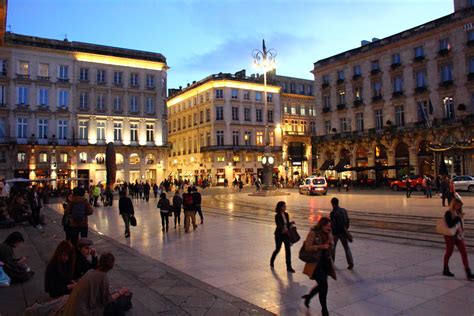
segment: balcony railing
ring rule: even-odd
[[[392,97],[394,98],[398,98],[404,95],[403,91],[395,91],[392,93]]]
[[[469,73],[467,76],[467,80],[470,81],[474,81],[474,73]]]
[[[377,95],[372,97],[372,102],[377,102],[382,101],[382,95]]]
[[[414,57],[413,61],[417,63],[421,62],[425,60],[425,56],[417,56],[415,57]]]
[[[337,110],[343,110],[347,108],[345,103],[342,103],[337,105]]]
[[[344,83],[345,81],[346,80],[341,78],[339,79],[335,82],[339,85]]]
[[[423,93],[427,91],[427,86],[419,86],[421,87],[416,87],[415,89],[415,93],[418,94]]]
[[[392,63],[391,65],[391,69],[394,70],[401,66],[401,63],[399,62],[395,62],[397,63]]]
[[[236,146],[228,145],[225,145],[221,146],[206,146],[200,147],[200,152],[217,151],[253,151],[264,152],[265,150],[265,146],[248,145]],[[273,152],[277,152],[282,150],[282,146],[270,146],[272,151]]]
[[[68,78],[57,78],[57,82],[60,83],[69,83],[70,79]]]
[[[329,107],[323,107],[322,109],[322,113],[327,113],[331,112],[331,108]]]
[[[354,81],[360,79],[361,78],[361,74],[354,74],[352,78]]]
[[[48,76],[37,76],[37,80],[40,81],[45,82],[49,82],[51,78]]]
[[[323,83],[322,85],[322,89],[325,89],[329,87],[329,83],[325,82],[327,83]]]
[[[28,80],[30,79],[30,75],[28,74],[16,74],[16,79],[24,80]]]
[[[354,107],[358,107],[362,105],[363,104],[363,100],[361,99],[357,99],[353,101],[353,105]]]
[[[378,69],[372,69],[370,73],[372,74],[370,75],[376,75],[380,73],[381,72],[380,68],[376,68]]]
[[[442,87],[448,88],[449,87],[453,85],[454,84],[453,80],[446,80],[441,82],[440,82],[439,86]]]
[[[442,49],[441,48],[438,52],[438,55],[442,57],[442,56],[446,56],[450,53],[450,49],[446,48]]]

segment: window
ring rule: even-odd
[[[267,93],[267,102],[273,102],[273,94],[271,93]]]
[[[22,162],[26,162],[26,153],[24,152],[18,152],[17,155],[17,161],[21,163]]]
[[[424,57],[424,50],[423,46],[417,46],[419,47],[415,47],[414,52],[415,50],[414,54],[415,52],[415,58],[420,58]]]
[[[146,111],[148,114],[152,114],[155,113],[154,99],[151,97],[147,97],[146,100]]]
[[[380,130],[383,129],[383,110],[381,109],[377,109],[375,110],[374,111],[374,122],[375,128],[376,130]]]
[[[363,112],[359,112],[355,114],[356,122],[356,127],[357,131],[363,131],[364,129],[364,117]]]
[[[301,116],[305,116],[306,114],[306,109],[303,105],[300,109],[300,114]]]
[[[122,141],[122,123],[120,123],[116,122],[115,124],[114,122],[114,141]]]
[[[96,106],[98,110],[105,110],[105,95],[101,93],[97,94],[97,102]]]
[[[134,113],[138,113],[138,97],[136,96],[130,96],[130,112]]]
[[[22,105],[28,105],[28,87],[18,87],[18,95],[17,104]]]
[[[211,118],[211,113],[210,109],[206,109],[206,122],[209,122]]]
[[[448,82],[453,80],[452,73],[452,64],[446,64],[442,66],[441,67],[441,82]]]
[[[296,93],[296,84],[292,82],[291,84],[290,82],[290,92],[292,93]]]
[[[244,91],[243,96],[244,100],[250,100],[250,91]]]
[[[345,77],[344,70],[341,70],[337,72],[337,75],[338,81],[344,81],[345,79]]]
[[[221,106],[216,106],[216,120],[223,120],[224,118],[223,111],[223,107]]]
[[[262,93],[257,91],[256,93],[255,91],[255,100],[258,101],[262,101]]]
[[[345,100],[345,91],[339,91],[338,94],[339,103],[340,105],[344,105],[346,103]]]
[[[200,123],[201,125],[204,121],[204,111],[200,111],[199,115]]]
[[[469,73],[472,74],[474,73],[474,57],[470,57],[469,60]]]
[[[80,68],[79,79],[81,81],[89,81],[89,69],[87,68]]]
[[[474,30],[471,30],[467,32],[467,38],[468,42],[470,42],[474,41]]]
[[[2,75],[6,75],[7,73],[7,60],[5,59],[0,59],[0,71]],[[4,150],[3,153],[5,153]]]
[[[5,85],[0,85],[0,106],[5,105],[6,103],[6,90],[7,92]]]
[[[231,92],[231,98],[234,99],[238,99],[238,90],[236,89],[232,89]]]
[[[115,71],[114,74],[114,79],[113,83],[117,85],[122,85],[122,77],[123,73],[120,71]]]
[[[330,97],[329,95],[324,95],[323,98],[323,102],[324,108],[328,108],[328,110],[331,106]]]
[[[262,114],[262,109],[256,109],[256,120],[257,122],[261,122],[263,121]]]
[[[417,101],[418,117],[418,122],[420,122],[427,123],[429,120],[429,106],[427,101],[419,101],[418,103]]]
[[[249,108],[244,108],[244,120],[247,121],[251,121],[251,109]]]
[[[40,63],[39,65],[38,72],[38,76],[46,78],[50,76],[49,73],[49,64],[45,63]]]
[[[88,138],[88,121],[79,121],[79,139],[83,140],[87,140]]]
[[[67,90],[59,90],[58,93],[58,107],[61,108],[66,108],[68,107],[68,103],[69,91]]]
[[[421,88],[426,87],[426,71],[424,70],[422,70],[415,73],[416,79],[416,86],[417,88]]]
[[[323,84],[328,85],[329,85],[330,81],[330,76],[328,75],[324,75],[322,78]]]
[[[353,68],[354,76],[360,76],[362,75],[361,66],[359,65],[355,65]]]
[[[114,111],[117,112],[121,112],[122,110],[122,97],[120,96],[115,96],[114,99]]]
[[[38,104],[42,106],[47,106],[49,103],[49,90],[46,88],[39,88],[38,91]]]
[[[66,65],[59,65],[58,78],[62,80],[67,80],[69,79],[68,72],[68,66]]]
[[[256,145],[258,146],[262,146],[264,145],[263,136],[263,132],[261,131],[257,132],[256,133]]]
[[[240,139],[239,131],[234,131],[232,132],[233,146],[239,146],[239,137]]]
[[[97,140],[104,141],[105,139],[105,122],[97,122]]]
[[[347,119],[345,118],[340,118],[340,131],[342,132],[346,132],[350,131],[350,124],[349,124]]]
[[[392,65],[400,65],[401,63],[401,58],[399,53],[397,53],[392,55]]]
[[[47,139],[48,137],[48,119],[38,119],[38,139]]]
[[[267,121],[268,123],[272,123],[274,122],[273,115],[273,110],[268,110],[267,113]]]
[[[445,97],[443,100],[444,111],[444,115],[445,119],[449,119],[450,120],[454,119],[454,105],[453,98],[451,97]]]
[[[224,144],[224,131],[220,130],[216,131],[216,138],[217,146],[223,146]]]
[[[148,123],[147,125],[146,123],[146,138],[147,142],[154,142],[154,124],[152,124]]]
[[[188,127],[191,127],[192,123],[192,118],[190,114],[188,117]]]
[[[59,156],[59,161],[62,163],[67,163],[68,161],[68,154],[66,153],[60,153]]]
[[[193,121],[194,125],[197,125],[197,113],[193,113]]]
[[[5,121],[4,119],[0,119],[0,138],[4,138],[6,135],[6,128]]]
[[[136,73],[131,73],[130,76],[130,85],[133,86],[138,86],[139,84],[139,75]]]
[[[232,107],[232,120],[238,121],[239,119],[239,108],[237,107]]]
[[[393,92],[398,93],[399,93],[403,91],[403,81],[401,76],[395,76],[397,77],[393,78]]]
[[[79,105],[80,108],[83,109],[87,109],[88,107],[88,92],[80,92]]]
[[[312,85],[308,85],[308,95],[312,96],[313,94],[313,86]]]
[[[147,76],[146,74],[146,86],[149,88],[154,88],[155,84],[155,79],[154,75],[152,75],[148,74]]]
[[[29,62],[25,61],[19,61],[18,65],[19,67],[19,74],[22,75],[26,76],[29,75]]]
[[[211,100],[210,99],[210,92],[208,92],[210,91],[206,92],[205,99],[207,101]]]
[[[362,99],[362,87],[358,86],[360,87],[355,87],[354,90],[354,96],[356,101],[361,101]]]
[[[374,82],[373,85],[373,96],[376,97],[380,97],[381,95],[382,83],[380,82]]]
[[[401,127],[405,125],[404,110],[404,106],[402,105],[398,106],[395,106],[395,125],[399,127]]]
[[[310,132],[313,134],[317,133],[316,132],[316,122],[310,122]]]
[[[216,89],[215,92],[215,98],[218,99],[222,99],[223,97],[223,89]]]
[[[68,133],[68,121],[66,120],[58,120],[58,138],[59,140],[63,140],[67,139]]]
[[[442,38],[444,39],[440,39],[438,43],[439,47],[440,52],[442,50],[448,50],[450,49],[449,38]]]
[[[135,142],[139,141],[138,140],[138,123],[131,123],[130,126],[130,141]]]
[[[97,82],[100,83],[106,83],[106,70],[102,69],[98,69],[100,70],[97,70]]]
[[[275,146],[275,137],[274,132],[269,132],[268,138],[269,136],[269,140],[268,142],[270,146]]]
[[[244,136],[244,142],[246,146],[250,146],[251,144],[251,132],[249,131],[245,131]]]
[[[331,129],[331,122],[330,120],[326,120],[325,123],[325,133],[326,135],[330,135],[331,131],[332,127]]]
[[[374,71],[379,71],[380,69],[380,67],[379,60],[373,60],[371,63],[371,70]]]
[[[80,152],[79,155],[79,159],[80,163],[87,163],[87,153],[85,152]]]
[[[45,152],[40,152],[39,155],[39,161],[40,163],[44,163],[48,162],[48,154]]]

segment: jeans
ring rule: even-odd
[[[288,235],[284,235],[278,234],[279,235],[275,235],[275,241],[276,247],[271,257],[271,265],[273,265],[276,257],[280,250],[283,242],[285,248],[285,256],[287,269],[288,269],[292,268],[291,259],[291,252],[290,243]]]
[[[168,230],[169,226],[169,216],[168,212],[164,212],[160,211],[162,226],[162,228],[163,232],[166,228],[166,232]]]
[[[336,245],[337,247],[338,240],[340,240],[344,248],[345,254],[346,254],[346,258],[348,265],[352,266],[354,264],[352,255],[347,238],[344,236],[338,235],[334,235],[334,243],[332,255],[333,259],[333,261],[335,261]]]
[[[328,276],[327,271],[324,270],[326,269],[321,269],[319,265],[316,269],[315,273],[313,274],[313,278],[316,280],[317,284],[310,292],[308,295],[310,299],[316,295],[318,292],[319,294],[319,299],[322,310],[327,311],[327,300],[328,286],[328,282],[327,280]]]
[[[451,236],[444,236],[445,241],[446,245],[446,249],[444,257],[444,267],[448,267],[449,261],[454,249],[455,244],[461,255],[462,261],[465,268],[466,269],[470,268],[469,267],[468,257],[464,240],[460,240],[455,238]]]
[[[185,228],[185,232],[187,232],[189,231],[190,221],[192,221],[193,226],[194,230],[197,226],[196,223],[196,213],[194,210],[190,211],[186,211],[186,209],[184,213],[185,215],[185,222],[184,224]]]
[[[70,229],[71,243],[76,246],[79,238],[79,233],[82,239],[83,238],[87,238],[88,234],[88,228],[87,226],[85,227],[70,227]]]
[[[406,197],[409,198],[410,198],[412,192],[411,188],[407,188],[406,191]]]
[[[181,209],[179,210],[175,210],[174,213],[174,226],[180,225],[181,221]]]
[[[121,213],[125,226],[125,234],[128,235],[130,234],[130,214],[128,213],[123,213],[122,215]]]
[[[426,189],[426,197],[428,198],[432,198],[432,191],[431,187],[427,188]]]

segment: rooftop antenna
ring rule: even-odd
[[[10,33],[12,29],[10,24],[6,27],[8,27],[8,30]]]
[[[67,34],[60,34],[65,37],[64,38],[63,40],[65,41],[68,41],[67,36]]]

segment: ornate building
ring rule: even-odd
[[[284,171],[281,154],[281,123],[280,88],[270,84],[266,87],[268,110],[265,114],[264,105],[264,86],[261,78],[254,76],[246,78],[245,71],[240,71],[234,75],[221,73],[209,76],[183,89],[172,90],[168,99],[169,139],[172,145],[168,162],[169,176],[173,178],[188,179],[194,181],[201,179],[208,179],[215,185],[222,185],[226,178],[230,184],[234,179],[241,179],[245,183],[249,183],[262,169],[261,159],[263,155],[266,141],[265,125],[268,124],[270,145],[276,158],[274,173],[280,174]]]
[[[160,54],[77,42],[63,41],[20,35],[7,32],[0,50],[0,177],[50,178],[54,185],[62,185],[66,179],[79,177],[96,181],[105,181],[105,144],[113,141],[116,146],[118,170],[117,181],[130,181],[141,180],[160,181],[163,177],[167,157],[166,90],[166,58]]]
[[[401,176],[409,173],[413,174],[436,175],[441,158],[446,161],[450,174],[474,174],[474,147],[471,142],[474,138],[474,30],[472,1],[455,1],[456,11],[449,15],[383,39],[362,42],[362,46],[319,61],[314,64],[314,70],[318,136],[313,139],[313,146],[317,146],[317,169],[330,177],[348,177],[361,180]]]

